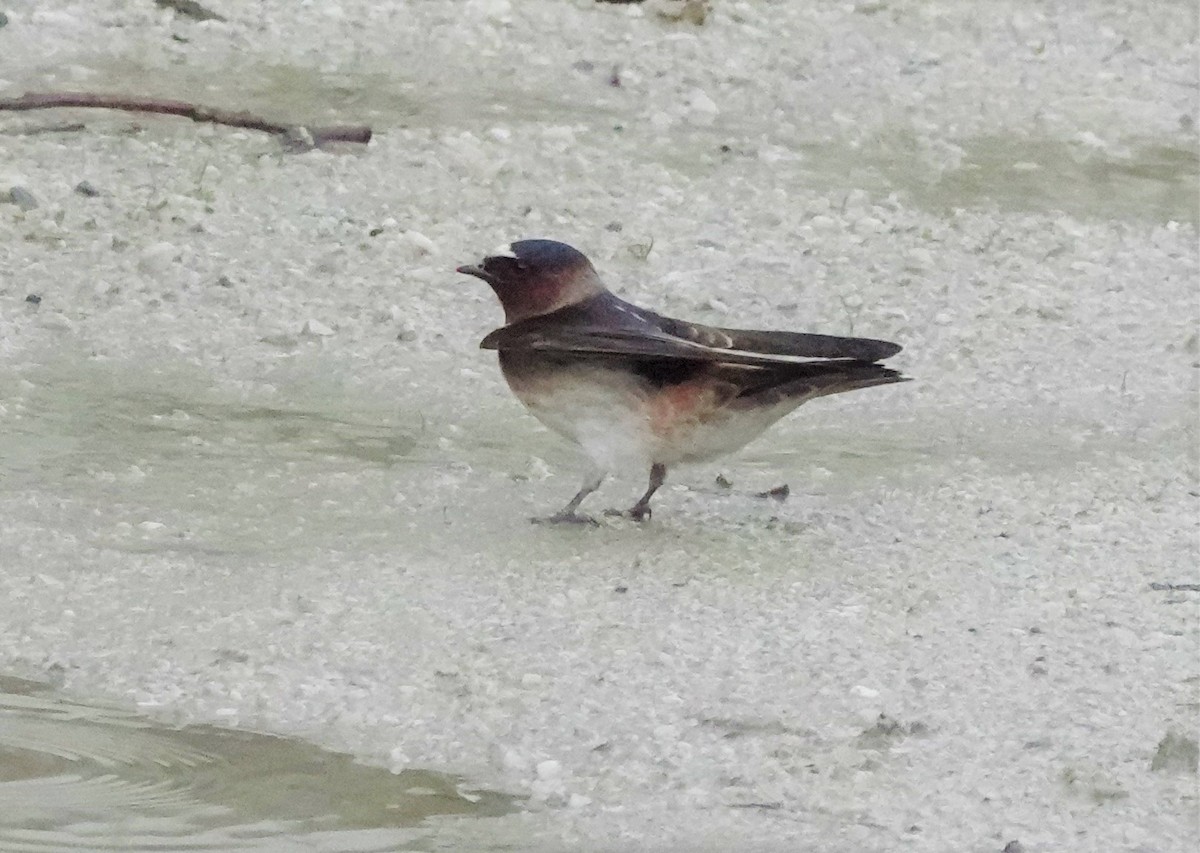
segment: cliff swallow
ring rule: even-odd
[[[820,396],[906,380],[896,371],[874,363],[900,351],[900,345],[879,340],[777,331],[754,331],[710,327],[669,318],[626,302],[608,291],[587,257],[569,245],[545,239],[519,240],[485,257],[479,265],[459,266],[456,271],[485,280],[494,290],[504,309],[507,324],[484,337],[480,348],[497,350],[502,373],[514,394],[542,423],[579,445],[592,467],[579,491],[564,508],[544,521],[593,522],[576,512],[584,499],[599,487],[609,470],[649,465],[649,488],[625,515],[640,521],[650,517],[650,501],[672,465],[708,460],[738,450],[802,403]]]

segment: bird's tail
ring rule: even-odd
[[[820,396],[845,392],[880,385],[910,381],[910,377],[903,376],[899,371],[873,363],[853,362],[827,362],[828,366],[807,381],[814,384],[816,391],[812,396]]]
[[[742,400],[758,404],[788,401],[794,401],[798,404],[812,398],[851,391],[874,386],[910,381],[909,377],[903,376],[899,371],[873,363],[854,360],[827,360],[793,366],[783,375],[777,374],[769,384],[755,389],[748,389],[739,396]]]

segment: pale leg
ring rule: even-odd
[[[580,489],[567,505],[556,513],[548,517],[530,519],[535,523],[575,523],[596,524],[595,520],[588,516],[579,514],[576,512],[584,499],[599,488],[606,476],[605,472],[598,471],[590,473]]]
[[[626,512],[612,511],[608,514],[625,515],[639,522],[648,519],[651,515],[650,502],[652,497],[665,481],[666,465],[658,462],[651,465],[649,482],[647,490],[632,508]]]

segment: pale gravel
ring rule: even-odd
[[[1185,851],[1198,843],[1196,776],[1151,773],[1153,750],[1170,727],[1197,731],[1197,596],[1151,591],[1149,583],[1197,581],[1197,239],[1195,223],[970,204],[940,209],[813,169],[813,150],[905,155],[923,181],[955,168],[967,137],[1045,138],[1117,159],[1147,139],[1195,150],[1196,17],[1189,3],[720,3],[706,27],[668,26],[637,10],[581,2],[207,3],[231,21],[190,25],[139,1],[10,3],[0,51],[0,90],[127,87],[377,127],[371,146],[287,156],[262,135],[164,120],[85,115],[85,133],[1,136],[0,182],[28,188],[39,208],[0,207],[0,446],[7,452],[0,501],[0,670],[62,677],[69,692],[128,701],[165,720],[218,722],[298,735],[389,767],[427,766],[530,797],[530,809],[455,840],[458,849],[635,850],[998,851],[1015,838],[1028,850]],[[564,501],[576,485],[570,454],[521,412],[476,341],[501,318],[491,294],[451,269],[516,236],[572,241],[627,298],[700,321],[869,334],[905,343],[897,363],[918,382],[810,405],[734,460],[672,476],[649,525],[561,531],[529,526],[524,519]],[[707,488],[718,470],[751,492],[789,481],[794,496],[781,506]],[[633,472],[600,494],[598,507],[636,494],[642,474]],[[65,120],[47,113],[0,117],[6,129]],[[880,713],[902,729],[871,740]],[[85,178],[102,192],[94,199],[71,192]],[[253,417],[281,410],[279,430]]]

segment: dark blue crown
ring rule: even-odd
[[[514,242],[509,246],[519,262],[531,269],[549,270],[571,268],[589,265],[588,260],[582,253],[567,244],[547,239],[529,239]]]

